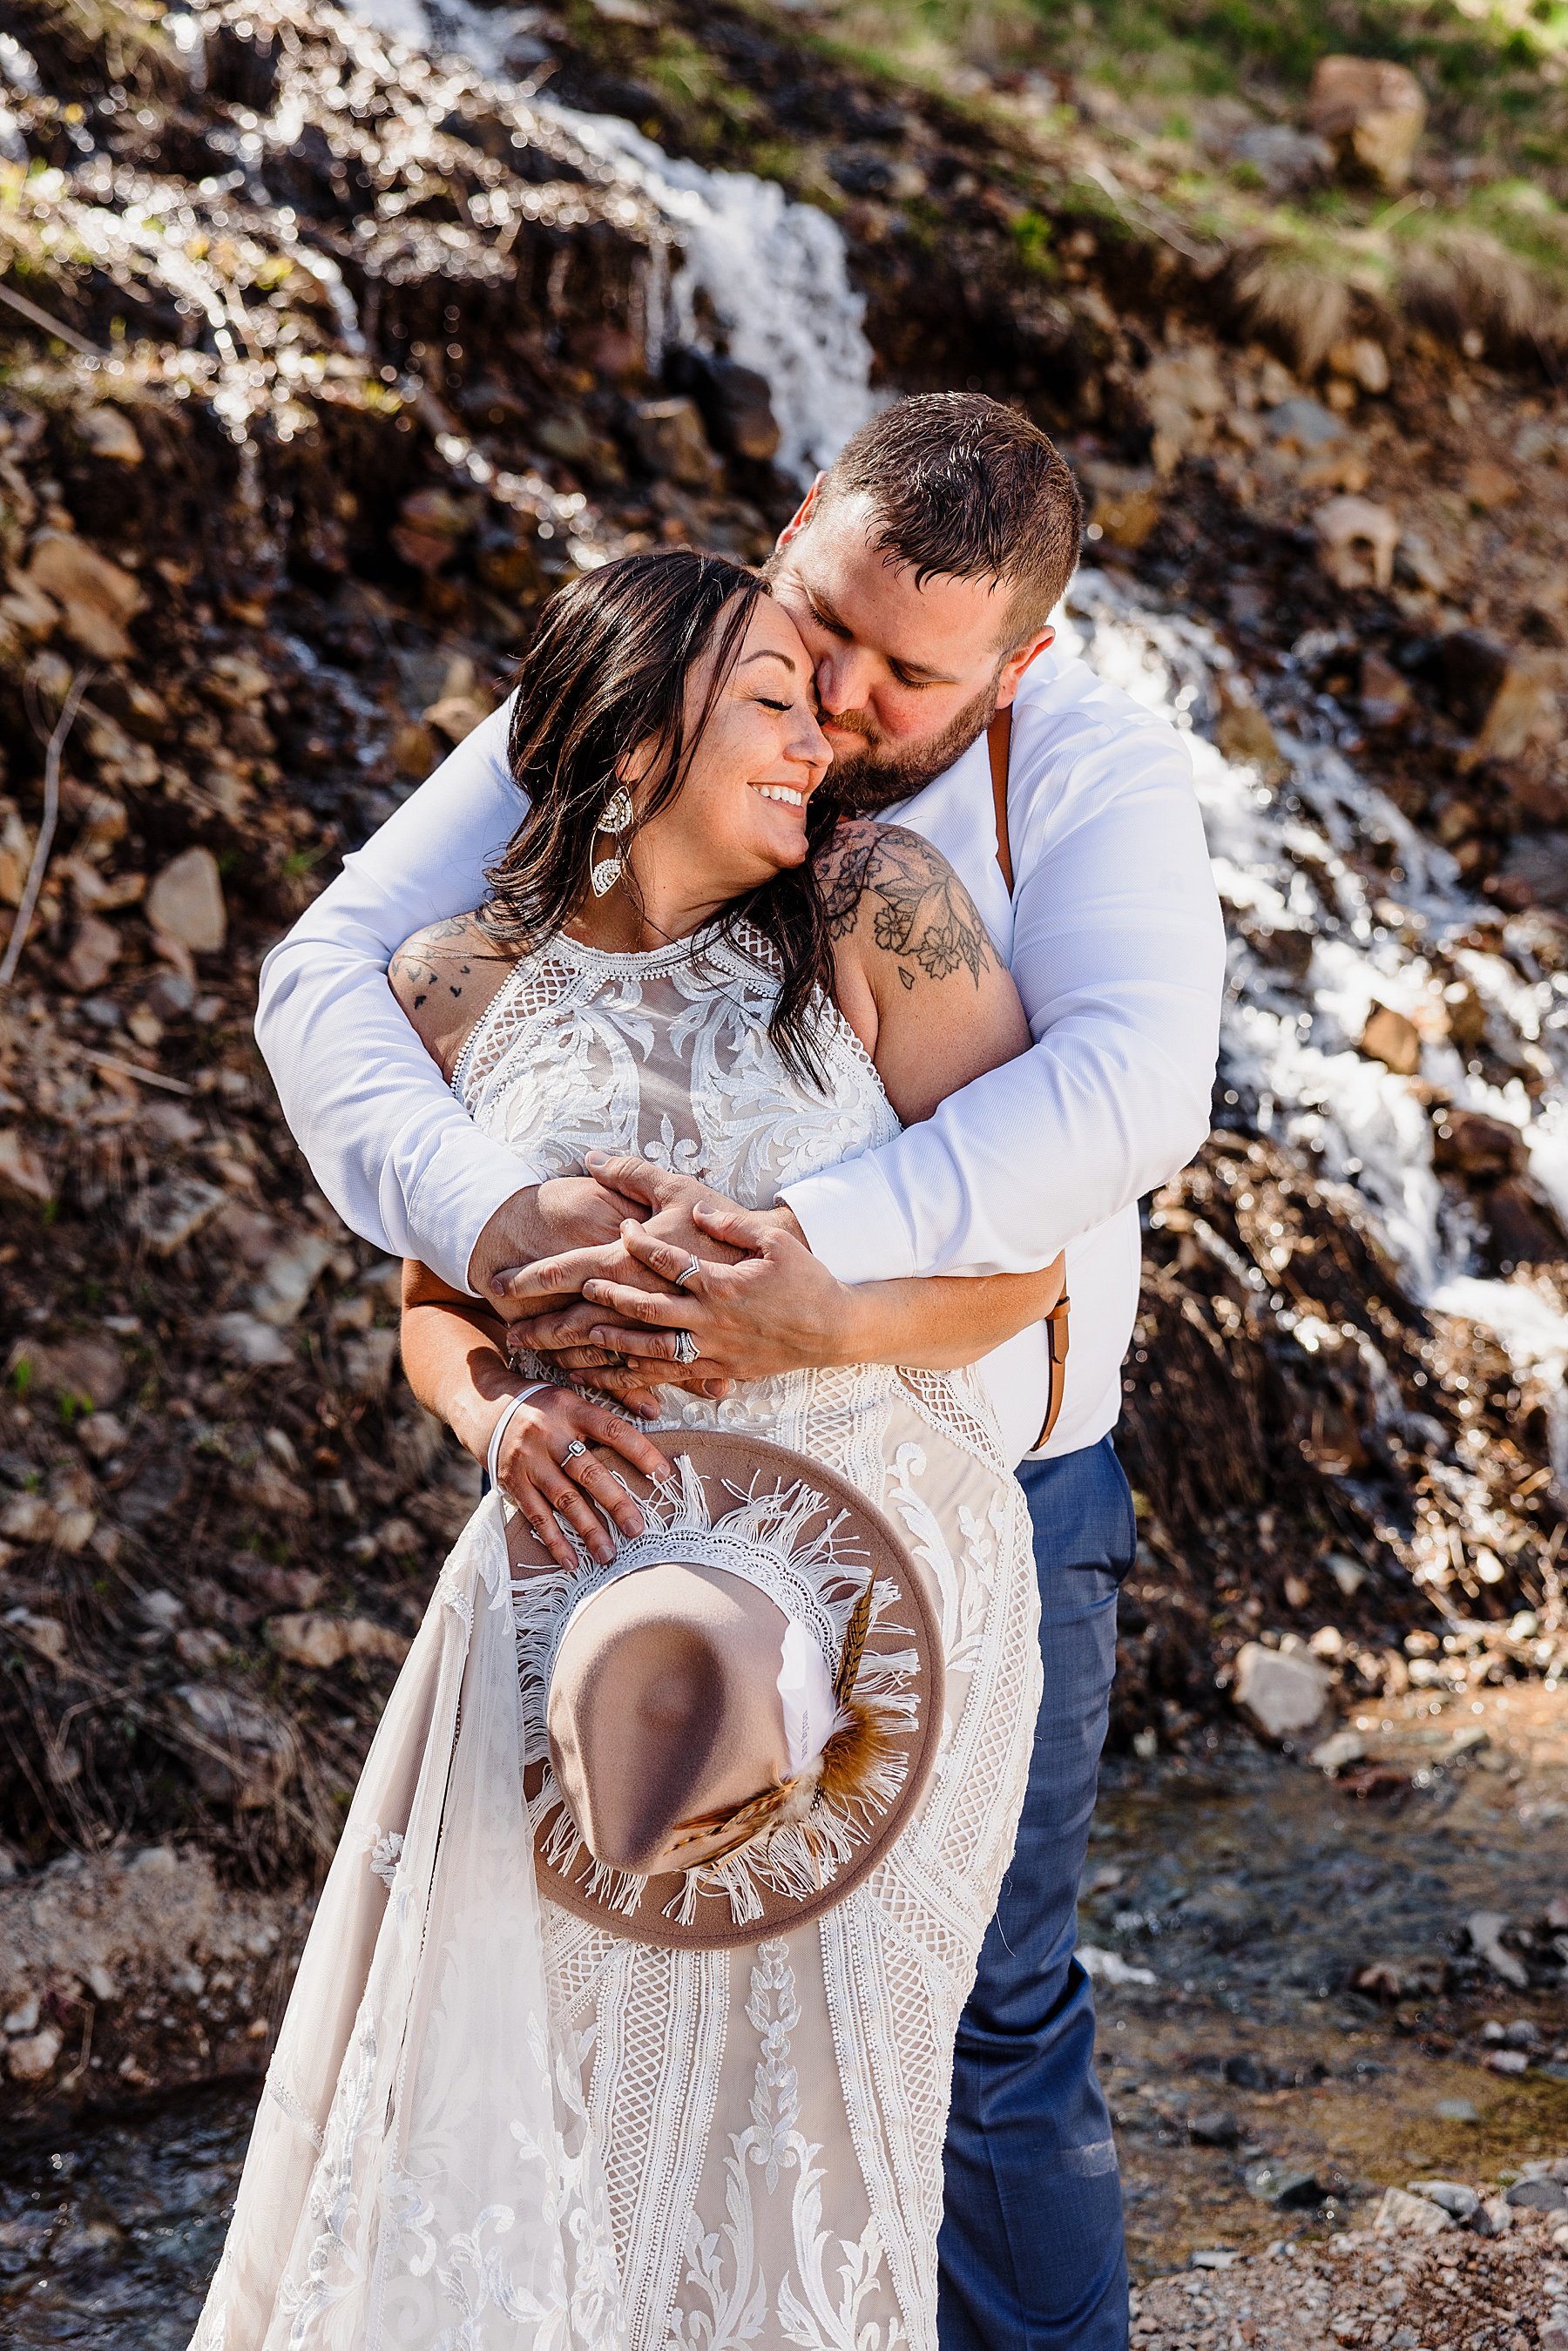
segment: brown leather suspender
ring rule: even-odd
[[[995,817],[997,860],[1010,898],[1014,887],[1008,812],[1008,792],[1011,729],[1011,706],[998,710],[988,729],[988,745]],[[1069,1298],[1064,1290],[1045,1318],[1050,1367],[1050,1398],[1046,1416],[1033,1450],[1039,1450],[1051,1437],[1060,1415],[1065,1393],[1066,1362],[1069,1350]]]

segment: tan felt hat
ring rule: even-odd
[[[887,1519],[840,1477],[801,1456],[752,1437],[696,1430],[662,1438],[671,1475],[656,1487],[630,1475],[646,1525],[604,1565],[581,1553],[575,1575],[548,1569],[514,1585],[528,1752],[547,1766],[528,1775],[540,1889],[551,1899],[628,1938],[687,1949],[752,1943],[807,1921],[846,1896],[888,1851],[918,1799],[935,1761],[943,1714],[944,1668],[938,1625],[921,1574]]]

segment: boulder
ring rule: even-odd
[[[1523,1134],[1517,1126],[1476,1111],[1449,1106],[1439,1113],[1434,1128],[1433,1162],[1439,1172],[1453,1173],[1493,1182],[1523,1173],[1529,1156]]]
[[[717,467],[697,407],[688,397],[635,402],[632,413],[631,430],[637,454],[647,470],[685,487],[700,490],[712,486]]]
[[[1426,2198],[1463,2226],[1479,2211],[1481,2200],[1477,2190],[1464,2183],[1442,2179],[1413,2180],[1408,2183],[1408,2194]]]
[[[733,360],[684,346],[671,352],[665,361],[664,377],[674,392],[695,400],[713,442],[729,454],[753,463],[768,463],[777,455],[780,432],[773,413],[767,377]]]
[[[1342,172],[1373,180],[1393,193],[1406,185],[1426,118],[1426,103],[1420,83],[1407,68],[1389,61],[1332,54],[1318,59],[1308,99],[1309,129],[1331,145]]]
[[[1246,1644],[1237,1656],[1233,1693],[1236,1702],[1270,1738],[1282,1739],[1309,1730],[1320,1719],[1327,1704],[1331,1686],[1329,1675],[1316,1658],[1305,1651],[1285,1652],[1253,1642]]]
[[[226,935],[226,914],[217,862],[210,850],[197,845],[183,852],[162,870],[147,893],[145,910],[152,929],[195,953],[215,953],[223,948]]]
[[[1387,1006],[1377,1004],[1371,1008],[1358,1048],[1364,1056],[1381,1062],[1395,1074],[1407,1077],[1416,1075],[1420,1062],[1421,1042],[1419,1033],[1407,1017]]]
[[[1372,2225],[1376,2232],[1383,2235],[1406,2233],[1432,2236],[1446,2232],[1456,2225],[1452,2218],[1441,2206],[1426,2196],[1392,2187],[1386,2189]]]
[[[126,625],[144,608],[147,600],[134,576],[99,554],[73,533],[51,529],[38,533],[24,582],[50,598],[59,611],[66,632],[84,653],[99,661],[130,660],[134,651]]]

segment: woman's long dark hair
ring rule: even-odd
[[[554,933],[589,894],[595,835],[617,782],[617,763],[650,742],[655,749],[632,828],[619,837],[623,858],[637,830],[673,801],[685,782],[694,754],[734,668],[756,605],[768,591],[759,576],[722,557],[677,549],[622,557],[572,582],[552,600],[520,667],[507,748],[512,773],[530,803],[521,825],[489,872],[484,923],[495,935],[529,947]],[[723,907],[715,926],[728,938],[747,921],[766,935],[780,957],[783,983],[768,1025],[775,1048],[796,1076],[826,1082],[813,1031],[820,995],[833,993],[830,922],[816,869],[816,852],[832,831],[837,813],[819,788],[807,803],[808,858]],[[694,721],[685,707],[692,668],[711,647],[715,659],[705,697]]]

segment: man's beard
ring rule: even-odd
[[[847,813],[870,815],[909,799],[951,766],[985,732],[995,714],[1000,667],[997,674],[934,739],[897,749],[888,747],[886,738],[873,737],[864,712],[830,714],[832,726],[864,737],[862,747],[846,749],[835,742],[833,760],[826,779],[835,804]]]

